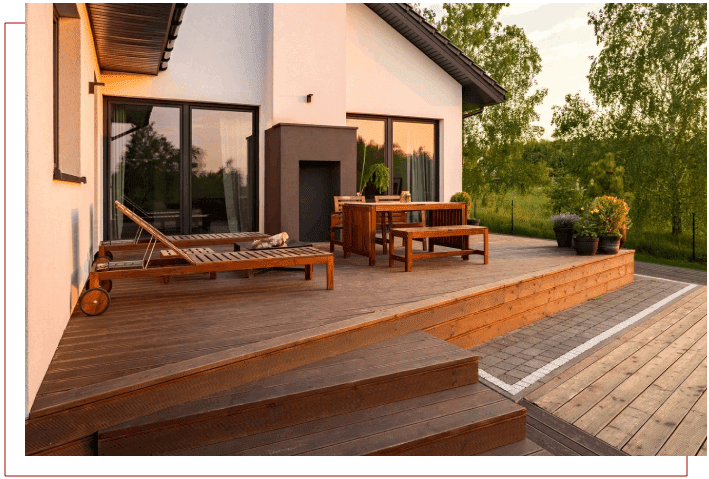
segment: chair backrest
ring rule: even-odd
[[[374,197],[376,203],[377,202],[399,202],[401,201],[401,197],[397,195],[380,195]]]
[[[334,206],[334,212],[339,214],[342,210],[342,203],[347,202],[364,202],[366,198],[363,196],[333,196]]]
[[[401,197],[397,195],[379,195],[374,197],[375,202],[401,202]],[[392,215],[392,220],[395,222],[406,222],[408,218],[407,212],[394,212]],[[381,221],[381,218],[378,218],[378,221]]]
[[[137,224],[165,246],[187,261],[191,264],[195,265],[197,263],[193,260],[179,248],[167,239],[161,232],[141,218],[118,201],[115,201],[116,208],[130,219]]]

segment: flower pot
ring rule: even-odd
[[[626,240],[626,236],[627,230],[625,226],[624,226],[620,228],[621,237],[620,238],[619,248],[622,248]]]
[[[556,237],[558,247],[568,247],[572,246],[573,230],[572,228],[555,228],[554,230]]]
[[[615,254],[619,251],[620,245],[621,237],[609,236],[600,236],[598,244],[598,253],[603,254]]]
[[[480,220],[478,219],[467,219],[467,225],[475,226],[479,226],[480,224]]]
[[[596,237],[576,237],[576,249],[578,255],[594,255],[598,249],[598,245],[599,239]]]

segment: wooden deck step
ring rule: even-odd
[[[248,384],[221,392],[100,431],[98,435],[98,452],[102,455],[151,455],[174,454],[185,450],[265,432],[315,420],[349,413],[471,384],[477,383],[478,357],[425,333],[418,331],[395,339],[363,348]]]
[[[480,453],[523,440],[525,436],[525,409],[479,383],[468,385],[338,416],[330,417],[183,451],[183,455],[432,455],[468,455]]]
[[[485,456],[551,456],[554,455],[529,439],[523,439],[525,440],[518,441],[508,445],[502,446],[476,455]]]

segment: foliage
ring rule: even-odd
[[[632,224],[628,215],[629,209],[627,203],[620,199],[609,196],[602,196],[594,199],[590,207],[592,211],[598,211],[599,224],[598,222],[599,232],[600,236],[621,236],[621,228],[629,229]]]
[[[370,166],[362,178],[362,182],[365,186],[368,182],[372,181],[376,189],[381,193],[386,191],[389,187],[390,175],[389,168],[382,163],[377,163]]]
[[[543,183],[549,174],[544,160],[524,157],[524,143],[540,138],[544,131],[531,124],[539,118],[535,110],[542,102],[547,93],[546,89],[533,89],[536,85],[535,78],[541,70],[541,57],[522,29],[514,25],[504,27],[497,19],[500,11],[509,4],[447,3],[442,6],[447,13],[436,25],[449,39],[507,90],[507,100],[503,103],[486,107],[483,112],[464,120],[463,171],[463,188],[475,198],[480,198],[490,193],[502,194],[511,189],[522,191]],[[424,10],[425,18],[435,19],[435,13]]]
[[[589,13],[589,23],[593,26],[597,41],[603,47],[599,55],[593,59],[589,77],[590,90],[599,106],[607,111],[611,132],[609,136],[615,143],[616,158],[621,158],[632,182],[628,185],[641,205],[657,217],[665,216],[671,218],[672,233],[680,234],[682,230],[682,214],[689,208],[699,211],[706,208],[706,160],[707,8],[705,4],[607,4],[598,12]]]
[[[556,229],[572,228],[573,226],[580,218],[577,214],[560,214],[558,215],[552,215],[549,219],[553,224],[553,228]]]
[[[574,230],[576,231],[577,237],[585,237],[594,238],[599,236],[599,230],[596,218],[587,216],[584,216],[575,223],[574,224]]]
[[[471,198],[469,194],[465,192],[458,192],[450,197],[450,202],[464,202],[466,205],[468,216],[472,218],[472,209],[473,203]]]
[[[614,195],[620,197],[624,197],[623,180],[624,168],[620,166],[616,167],[613,153],[607,153],[603,158],[591,164],[588,169],[591,178],[588,189],[588,194],[593,197],[608,195]]]
[[[550,201],[550,207],[552,212],[557,211],[580,212],[584,201],[584,190],[578,186],[578,180],[572,176],[561,176],[553,178],[546,190],[548,196]]]

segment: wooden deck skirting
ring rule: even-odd
[[[418,330],[424,330],[459,346],[468,347],[594,297],[633,282],[633,251],[622,251],[616,256],[598,256],[588,261],[563,268],[548,268],[533,275],[523,275],[329,324],[159,367],[76,389],[37,398],[26,425],[26,454],[50,454],[62,448],[61,454],[82,453],[92,450],[96,431],[223,390]]]

